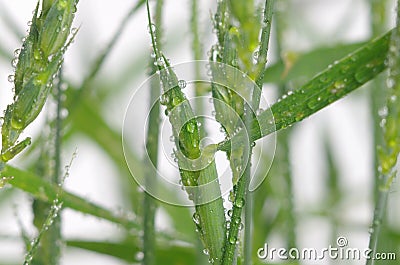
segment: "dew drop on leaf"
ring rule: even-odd
[[[178,85],[180,89],[184,89],[187,85],[186,81],[184,80],[179,80],[178,83]]]
[[[237,237],[235,236],[230,236],[229,239],[229,243],[232,244],[232,245],[237,243]]]
[[[203,253],[208,256],[209,255],[209,251],[206,247],[204,250],[203,248]]]
[[[194,222],[196,225],[200,225],[200,217],[198,213],[196,211],[193,215],[193,218],[192,218]]]
[[[167,105],[169,102],[169,98],[167,94],[162,94],[160,97],[160,104],[165,105]]]
[[[235,206],[239,208],[242,208],[244,206],[245,202],[243,198],[240,199],[236,201],[235,202]]]
[[[13,83],[15,79],[15,76],[13,75],[9,75],[8,78],[8,82]]]
[[[189,122],[186,126],[186,130],[190,133],[194,133],[194,132],[196,128],[195,124],[194,124],[191,122]]]

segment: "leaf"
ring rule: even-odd
[[[255,141],[274,132],[292,125],[308,117],[345,96],[377,76],[380,73],[387,68],[386,63],[386,57],[391,31],[382,37],[371,41],[364,46],[331,65],[326,69],[300,88],[284,97],[267,110],[258,115],[257,120],[253,120],[250,133],[251,141]],[[231,140],[229,139],[219,144],[219,150],[228,150]],[[242,137],[243,131],[234,137]]]
[[[68,246],[75,247],[115,257],[131,263],[140,261],[138,253],[140,253],[139,243],[132,240],[127,240],[124,242],[104,242],[94,241],[72,240],[68,240],[67,243]],[[166,244],[159,245],[155,254],[157,258],[157,260],[161,260],[163,264],[167,264],[171,265],[176,264],[188,264],[196,262],[196,253],[193,248],[175,245]]]
[[[56,197],[59,187],[51,184],[39,177],[29,172],[26,172],[16,168],[7,165],[2,173],[2,176],[15,176],[9,182],[12,186],[20,189],[30,194],[40,200],[51,203]],[[128,229],[135,229],[139,230],[140,226],[134,221],[124,217],[119,216],[104,208],[93,203],[88,202],[87,200],[78,196],[63,190],[59,197],[61,202],[63,200],[63,206],[73,209],[80,212],[98,217],[121,225]]]
[[[317,48],[308,52],[296,54],[294,55],[295,59],[290,58],[289,54],[284,60],[281,60],[268,67],[264,76],[264,82],[269,83],[284,83],[301,78],[307,80],[311,79],[316,74],[327,67],[330,63],[343,57],[355,50],[363,46],[365,42],[359,43],[341,44],[331,47],[323,47]]]

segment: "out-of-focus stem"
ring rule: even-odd
[[[368,265],[374,264],[375,260],[374,258],[377,251],[377,245],[381,227],[387,205],[388,197],[393,181],[397,174],[396,166],[400,148],[398,144],[400,140],[400,108],[398,102],[400,95],[400,8],[400,0],[397,0],[397,7],[396,26],[392,33],[389,46],[388,60],[389,74],[386,84],[389,90],[387,96],[386,103],[383,113],[381,113],[381,120],[380,124],[382,128],[383,136],[382,144],[378,148],[378,169],[379,173],[378,182],[378,191],[373,220],[371,228],[371,235],[369,245],[372,252],[366,263]]]
[[[160,96],[160,87],[158,82],[154,78],[151,83],[150,98],[149,106],[152,107],[149,114],[148,131],[146,145],[147,154],[152,164],[145,168],[158,168],[158,149],[159,135],[160,105],[158,100]],[[155,255],[156,246],[155,227],[155,217],[157,205],[155,199],[145,192],[144,196],[143,207],[143,221],[144,225],[143,248],[143,265],[152,265],[156,264]],[[163,0],[157,0],[156,4],[155,21],[159,27],[155,32],[156,38],[161,39],[161,28]],[[155,178],[149,175],[146,179],[146,189],[155,189]],[[157,70],[154,57],[150,61],[151,75],[153,75]],[[151,170],[146,173],[149,174],[155,174],[156,171]],[[156,102],[154,106],[152,106],[154,102]]]

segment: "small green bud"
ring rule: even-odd
[[[46,58],[60,51],[65,45],[67,40],[70,33],[72,22],[74,17],[74,13],[76,1],[74,0],[59,0],[53,2],[53,4],[47,13],[45,18],[41,17],[38,19],[44,19],[39,35],[39,41],[41,50],[45,53]]]

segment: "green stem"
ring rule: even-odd
[[[290,148],[289,141],[291,136],[292,130],[289,129],[280,133],[277,138],[277,143],[276,158],[280,166],[278,167],[284,178],[286,183],[286,198],[284,204],[285,209],[287,214],[286,218],[287,230],[287,247],[288,249],[296,247],[296,220],[294,212],[294,200],[293,178],[291,169],[290,152]],[[276,51],[277,56],[280,57],[283,51],[284,35],[283,37],[286,27],[286,18],[283,16],[286,15],[284,11],[281,11],[284,13],[277,16],[275,26],[276,24],[277,33],[276,42],[277,46]],[[281,97],[289,92],[288,84],[283,83],[278,86],[279,93]]]
[[[199,17],[198,19],[199,7],[198,0],[191,0],[191,17],[190,21],[192,40],[192,45],[193,57],[195,61],[195,67],[194,71],[196,80],[200,80],[201,72],[200,64],[198,62],[201,58],[202,53],[202,49],[200,41],[199,24]],[[203,96],[204,92],[202,89],[202,84],[196,83],[195,86],[195,98]],[[201,265],[206,262],[204,256],[202,252],[197,252],[196,264]],[[202,101],[197,101],[197,104],[195,105],[195,109],[197,113],[204,113],[204,107]],[[200,139],[206,136],[206,130],[200,130]],[[206,123],[204,117],[199,117],[196,119],[202,124]],[[201,249],[201,243],[199,239],[197,242],[197,246]]]
[[[202,49],[200,41],[199,25],[199,21],[198,14],[199,13],[198,6],[198,0],[192,0],[191,13],[191,19],[190,21],[192,37],[192,45],[193,55],[195,62],[195,78],[199,81],[201,71],[199,62],[197,61],[201,60]],[[200,97],[205,93],[202,89],[202,84],[196,83],[195,86],[195,97]],[[197,113],[203,113],[203,102],[200,101],[195,107]],[[204,117],[197,117],[200,123],[204,124]],[[202,139],[205,135],[201,135]],[[206,132],[203,130],[204,134]]]
[[[389,77],[388,76],[387,84],[389,91],[385,107],[387,111],[383,116],[381,121],[383,132],[383,137],[382,146],[378,146],[379,172],[379,182],[378,199],[375,207],[374,216],[371,228],[371,235],[369,244],[369,248],[372,250],[371,254],[371,258],[367,260],[366,264],[370,265],[374,264],[374,257],[377,251],[377,247],[381,226],[383,220],[387,205],[388,198],[391,186],[397,173],[396,166],[398,156],[400,152],[400,147],[398,143],[400,140],[400,108],[397,101],[400,96],[400,8],[400,0],[397,1],[396,27],[392,32],[390,43],[390,47],[388,55]]]
[[[152,24],[149,5],[147,0],[147,9],[151,40],[155,57],[160,74],[160,78],[163,90],[163,94],[160,101],[166,108],[166,113],[172,126],[173,134],[177,150],[179,150],[178,164],[180,171],[182,183],[185,187],[190,199],[194,202],[196,210],[193,218],[196,224],[205,246],[205,252],[209,254],[211,264],[219,264],[222,253],[223,240],[225,237],[224,224],[225,220],[221,195],[216,167],[213,159],[205,168],[200,170],[191,166],[195,165],[192,160],[204,158],[200,149],[200,134],[201,129],[191,106],[180,86],[176,75],[165,56],[161,54],[155,36],[156,26]],[[208,184],[207,189],[200,189],[203,184]]]
[[[266,0],[264,8],[263,19],[261,33],[261,37],[259,53],[257,60],[257,69],[261,69],[260,70],[255,81],[257,86],[260,89],[254,89],[252,97],[252,102],[253,106],[257,109],[260,103],[262,88],[264,81],[264,77],[266,69],[267,57],[268,52],[269,48],[269,44],[271,28],[272,17],[274,8],[274,0]]]
[[[378,178],[379,174],[378,169],[379,164],[378,159],[378,155],[375,147],[382,144],[382,134],[380,126],[380,118],[378,114],[379,110],[384,104],[385,95],[381,92],[384,91],[385,84],[385,80],[384,76],[380,76],[373,80],[371,85],[370,96],[370,108],[373,125],[373,142],[374,150],[372,155],[374,163],[374,179],[373,183],[374,201],[377,202],[378,200],[379,186],[379,182]],[[378,36],[384,33],[386,29],[387,19],[389,17],[386,11],[387,0],[369,0],[370,4],[371,29],[373,36]]]
[[[245,202],[246,194],[248,191],[248,182],[246,176],[250,176],[251,164],[252,163],[248,163],[242,176],[234,187],[234,191],[235,197],[233,203],[232,213],[231,218],[230,227],[228,232],[228,236],[225,242],[223,256],[221,265],[232,265],[234,260],[235,256],[236,247],[238,242],[238,234],[240,229],[241,223],[241,218],[242,210],[244,206]]]
[[[159,125],[160,115],[160,105],[158,100],[160,96],[160,89],[158,81],[152,78],[149,105],[151,108],[149,115],[148,131],[147,135],[146,148],[151,164],[146,166],[146,168],[158,168],[158,151],[160,124]],[[144,224],[143,249],[143,255],[144,253],[142,264],[145,265],[152,265],[157,263],[155,259],[156,239],[155,217],[157,206],[156,200],[149,194],[145,193],[144,196],[143,206],[144,212],[143,220]],[[147,170],[146,184],[146,189],[153,190],[156,184],[155,177],[148,174],[153,174],[157,171],[151,170]],[[161,25],[163,0],[157,0],[156,5],[155,20],[157,25]],[[157,69],[154,63],[156,62],[153,57],[150,61],[151,72],[150,76],[156,73]],[[161,37],[161,30],[157,30],[156,35],[159,40]],[[156,105],[152,106],[154,101]]]

